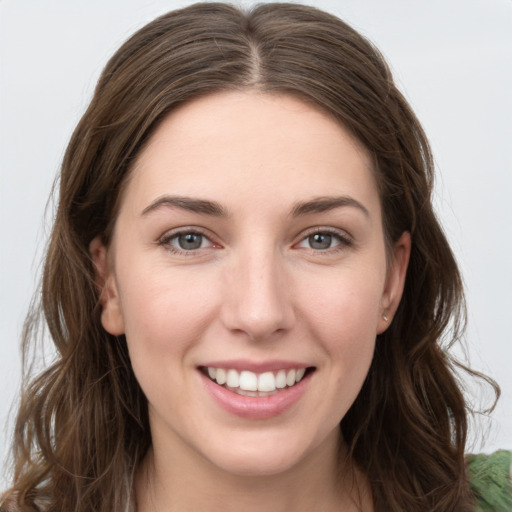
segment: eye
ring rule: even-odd
[[[336,245],[340,242],[334,238],[332,234],[326,233],[317,233],[308,236],[306,240],[310,248],[317,250],[325,250],[330,248],[333,246],[333,242]]]
[[[297,246],[301,248],[311,249],[315,251],[325,251],[341,249],[352,244],[352,241],[347,236],[337,232],[332,232],[328,230],[319,230],[311,233],[301,240]]]
[[[190,252],[214,246],[213,242],[205,235],[200,232],[192,230],[186,230],[172,233],[165,236],[159,241],[159,244],[174,252]]]
[[[186,233],[184,234],[175,235],[171,240],[170,243],[177,246],[183,250],[196,250],[203,247],[206,239],[202,234],[196,233]]]

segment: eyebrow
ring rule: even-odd
[[[193,198],[178,196],[162,196],[153,202],[142,211],[143,216],[163,206],[174,207],[201,214],[209,215],[217,217],[223,217],[227,216],[227,213],[223,207],[218,203],[214,201]]]
[[[168,196],[167,195],[156,199],[141,212],[143,216],[164,206],[171,207],[175,207],[196,213],[218,217],[227,217],[227,212],[219,203],[215,201],[179,196]],[[320,213],[343,207],[352,207],[358,209],[368,217],[370,216],[369,212],[365,206],[350,196],[337,196],[335,197],[321,197],[315,198],[309,201],[299,202],[294,205],[291,212],[292,217],[296,217],[311,214]]]
[[[299,202],[295,204],[292,210],[292,216],[295,217],[310,214],[320,213],[343,207],[352,207],[357,209],[364,213],[366,217],[370,217],[370,214],[367,208],[357,200],[349,196],[339,196],[333,197],[327,196],[329,197],[320,197],[304,202]]]

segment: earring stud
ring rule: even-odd
[[[386,314],[384,313],[383,312],[382,317],[385,322],[388,322],[388,318]]]

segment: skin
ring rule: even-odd
[[[187,104],[172,112],[160,125],[137,160],[124,193],[111,244],[107,249],[95,238],[90,247],[102,293],[102,324],[109,333],[126,335],[134,372],[148,400],[153,446],[136,478],[136,490],[139,510],[271,510],[275,511],[352,510],[359,498],[354,492],[353,479],[362,495],[363,510],[373,510],[364,477],[338,460],[338,447],[344,448],[338,425],[360,391],[371,362],[377,335],[387,328],[400,301],[410,249],[410,238],[406,232],[387,255],[378,192],[368,153],[337,121],[294,97],[246,91],[217,93]],[[222,409],[206,391],[198,367],[207,361],[242,359],[259,362],[280,359],[315,367],[303,395],[293,406],[275,417],[257,420],[239,417]],[[226,213],[223,217],[166,204],[154,205],[164,196],[192,198],[217,202]],[[298,203],[333,197],[349,198],[354,204],[294,215]],[[200,248],[189,251],[181,248],[176,233],[199,232]],[[315,231],[331,235],[330,247],[319,249],[312,237]]]

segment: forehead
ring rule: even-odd
[[[136,160],[125,200],[139,202],[138,207],[164,193],[219,199],[228,202],[237,198],[248,201],[255,201],[278,193],[282,201],[302,199],[303,195],[320,196],[338,194],[358,196],[359,200],[371,203],[379,200],[370,158],[365,148],[338,122],[310,104],[291,96],[248,91],[216,93],[190,102],[173,111],[164,119]]]

